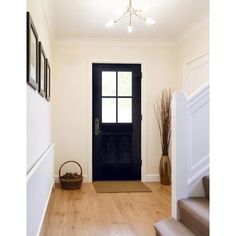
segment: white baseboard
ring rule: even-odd
[[[59,175],[54,175],[54,179],[55,183],[59,183]]]
[[[44,210],[43,211],[42,217],[40,223],[37,234],[35,235],[39,236],[40,234],[43,223],[47,209],[49,202],[52,190],[54,186],[54,180],[53,180],[51,185],[49,193],[47,199]]]
[[[143,182],[160,182],[160,178],[159,174],[146,174]]]
[[[54,175],[54,177],[55,183],[59,183],[59,175]],[[84,179],[83,178],[83,182],[89,182],[88,179],[88,175],[83,175]]]

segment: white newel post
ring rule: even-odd
[[[172,105],[172,119],[171,123],[172,127],[172,151],[172,217],[178,219],[177,202],[180,199],[190,197],[197,197],[204,196],[204,190],[202,184],[202,177],[209,174],[209,85],[207,84],[196,91],[189,98],[183,91],[178,91],[173,94]]]
[[[187,149],[186,147],[188,142],[187,137],[187,127],[188,123],[187,118],[187,98],[184,92],[178,91],[173,94],[172,105],[172,119],[171,123],[172,127],[172,182],[172,216],[176,219],[178,218],[177,207],[177,201],[182,198],[186,198],[187,196]]]

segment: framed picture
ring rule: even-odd
[[[48,60],[47,58],[46,69],[46,97],[47,101],[50,101],[50,97],[51,91],[50,92],[51,88],[51,72],[50,65]]]
[[[32,20],[29,12],[27,12],[27,82],[33,89],[37,90],[38,88],[38,35],[35,27]]]
[[[44,97],[45,97],[46,93],[46,56],[41,42],[39,42],[39,88],[38,90],[40,95]]]

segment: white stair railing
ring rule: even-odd
[[[174,93],[172,103],[172,178],[172,216],[178,220],[177,201],[180,199],[192,196],[204,196],[204,192],[201,180],[203,176],[209,173],[209,85],[207,84],[188,97],[183,91],[178,91]]]

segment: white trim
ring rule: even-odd
[[[54,175],[54,179],[55,183],[59,183],[60,182],[59,179],[59,175]],[[88,183],[86,182],[92,182],[88,180],[88,175],[83,175],[84,178],[83,181],[84,182]]]
[[[47,154],[52,150],[50,149],[54,148],[54,143],[52,143],[48,148],[40,157],[38,160],[31,168],[28,172],[27,175],[27,181],[28,181],[37,169],[39,166],[44,160],[47,156]]]
[[[55,183],[59,183],[59,175],[54,175],[54,181]]]
[[[146,79],[145,74],[146,76],[146,64],[143,60],[141,63],[140,61],[142,74],[141,85],[141,112],[142,116],[141,127],[141,158],[142,162],[141,171],[141,181],[144,182],[145,180],[145,176],[147,171],[146,168],[147,164],[145,163],[147,162],[146,159],[146,127],[147,123],[146,118],[147,120],[146,105],[146,100],[147,94]]]
[[[208,64],[209,64],[209,51],[207,51],[184,62],[182,66],[182,72],[183,74],[182,83],[184,90],[188,91],[188,95],[190,92],[190,97],[189,95],[188,99],[190,103],[193,98],[194,101],[194,97],[197,97],[198,99],[198,94],[202,93],[201,90],[206,90],[205,86],[206,87],[210,83],[208,82],[204,85],[203,85],[198,89],[196,89],[193,93],[192,82],[188,77],[190,72],[190,68],[192,70],[197,68],[197,67],[202,66]],[[191,65],[191,63],[200,63],[196,68],[196,66]],[[191,91],[191,92],[189,91],[190,89]]]
[[[204,25],[209,24],[209,11],[207,11],[193,22],[179,34],[180,35],[176,37],[175,40],[176,45],[180,44],[183,41],[187,38],[189,37],[198,30]]]
[[[209,50],[205,50],[207,51],[203,50],[205,51],[201,52],[201,54],[199,54],[196,56],[197,55],[190,57],[187,61],[186,59],[183,63],[182,69],[185,70],[185,67],[193,62],[199,60],[197,59],[201,59],[201,57],[208,56],[208,62],[209,60]],[[183,73],[184,75],[184,72]]]
[[[92,93],[92,63],[93,63],[97,60],[89,60],[88,65],[88,76],[89,74],[87,89],[88,87],[88,99],[87,97],[88,105],[88,155],[87,162],[88,172],[87,170],[88,176],[88,182],[92,182],[92,175],[93,171],[92,166],[92,141],[93,137],[92,130]]]
[[[88,182],[92,182],[92,63],[109,63],[120,64],[141,64],[142,77],[141,82],[141,95],[142,99],[141,104],[142,119],[141,126],[141,157],[142,161],[141,174],[141,181],[145,183],[146,171],[146,99],[146,81],[145,77],[146,71],[146,66],[145,61],[141,60],[127,60],[125,59],[115,60],[93,59],[89,59],[91,60],[88,60],[88,72],[89,76],[88,81],[88,118],[89,116],[88,123],[88,156],[87,161],[88,171],[87,169],[88,176],[87,178]]]
[[[199,176],[200,177],[206,172],[209,170],[209,164],[205,165],[207,166],[203,166],[205,167],[203,168],[189,179],[188,178],[187,185],[189,186],[190,185],[197,180],[199,180]]]
[[[202,87],[197,90],[187,98],[188,100],[188,107],[189,107],[193,106],[196,102],[202,99],[202,97],[208,95],[209,91],[209,83],[206,83],[206,84],[202,86]]]
[[[175,40],[169,39],[135,39],[119,38],[121,39],[113,38],[87,38],[69,37],[59,37],[61,38],[56,38],[54,42],[57,43],[73,43],[81,45],[101,45],[130,46],[175,46],[176,44]]]
[[[205,156],[199,161],[195,164],[194,165],[191,165],[191,167],[190,171],[194,171],[195,170],[200,166],[203,164],[205,163],[203,162],[208,162],[209,164],[209,154],[208,154]],[[192,162],[190,163],[192,164]]]
[[[44,208],[40,223],[38,229],[37,234],[35,235],[39,236],[40,234],[43,223],[47,209],[49,202],[52,190],[52,189],[54,186],[54,180],[53,180],[51,185],[50,190],[48,194],[47,200]]]
[[[141,182],[160,182],[160,175],[158,174],[146,174],[145,176],[145,180]]]
[[[198,101],[198,104],[196,103],[189,106],[186,107],[189,109],[189,118],[195,114],[193,113],[195,113],[199,110],[205,105],[209,103],[209,100],[207,100],[206,96],[205,99],[203,97],[201,102],[201,100]]]
[[[204,53],[196,57],[196,56],[190,60],[189,60],[186,62],[185,63],[186,65],[190,64],[195,61],[196,61],[202,57],[207,56],[209,56],[209,51],[208,51]]]

